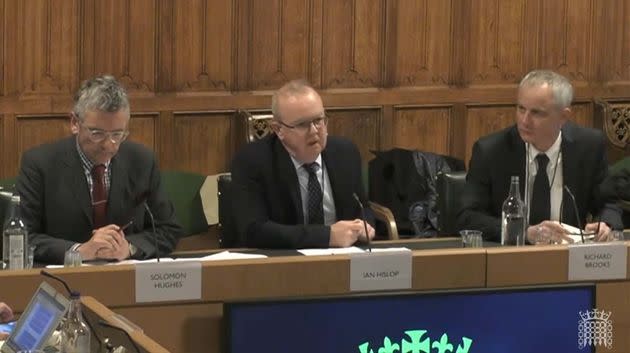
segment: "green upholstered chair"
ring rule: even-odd
[[[202,233],[208,232],[208,226],[203,209],[201,198],[199,191],[207,176],[194,173],[178,171],[162,171],[161,176],[162,180],[162,184],[168,198],[172,201],[176,214],[178,220],[183,229],[183,236],[187,236]]]

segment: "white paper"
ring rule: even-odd
[[[227,260],[248,259],[252,259],[267,258],[267,256],[260,254],[239,253],[237,252],[223,251],[218,253],[201,257],[193,258],[179,258],[172,260],[177,262],[186,261],[210,261]]]
[[[136,302],[149,302],[164,301],[187,300],[196,300],[201,299],[201,263],[198,261],[172,262],[150,263],[139,263],[135,265],[136,284],[135,288],[136,292]]]
[[[394,247],[390,248],[372,248],[371,252],[375,253],[390,252],[410,251],[410,249],[405,247]],[[366,252],[370,252],[368,251],[366,250]]]
[[[597,280],[620,279],[625,279],[627,270],[627,248],[623,242],[617,242],[613,243],[597,243],[569,245],[569,264],[568,279],[572,281],[575,280]]]
[[[356,247],[348,247],[344,248],[334,248],[312,249],[301,249],[297,251],[303,254],[303,255],[310,256],[333,255],[347,254],[362,253],[365,251],[360,248]]]
[[[350,291],[356,291],[381,290],[390,290],[407,289],[411,288],[412,270],[412,252],[408,249],[400,251],[382,251],[369,253],[355,254],[351,254],[350,275]]]

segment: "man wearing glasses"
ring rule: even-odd
[[[572,242],[569,229],[560,225],[560,222],[585,229],[581,232],[594,235],[594,239],[601,241],[608,239],[611,229],[622,229],[620,209],[613,204],[604,202],[598,195],[598,187],[607,175],[606,148],[605,138],[601,131],[582,127],[570,122],[573,91],[571,83],[564,77],[552,71],[538,70],[527,74],[519,84],[516,114],[516,124],[508,128],[481,138],[474,144],[467,177],[467,185],[462,198],[462,209],[458,217],[459,229],[475,229],[483,231],[484,238],[494,241],[500,241],[502,204],[509,192],[511,176],[519,176],[521,197],[530,206],[526,238],[531,243],[545,243]],[[586,224],[586,213],[594,214],[595,221]],[[575,208],[572,200],[575,195]]]
[[[153,153],[139,144],[125,141],[129,133],[130,110],[127,95],[123,87],[111,76],[101,76],[84,82],[74,98],[74,108],[70,115],[70,125],[73,136],[34,148],[23,154],[17,185],[17,191],[21,197],[22,214],[30,234],[30,244],[35,246],[35,261],[46,263],[63,263],[64,253],[70,249],[79,250],[83,260],[103,259],[120,260],[131,258],[142,259],[170,253],[175,246],[181,229],[177,223],[172,205],[165,197],[160,185],[160,173]],[[152,234],[149,217],[145,215],[144,201],[155,217],[156,235]]]
[[[361,180],[361,161],[359,151],[353,143],[345,139],[328,136],[327,129],[328,118],[325,114],[321,98],[317,92],[304,81],[298,80],[289,82],[278,90],[272,97],[272,128],[275,133],[256,142],[246,145],[235,157],[232,166],[233,192],[233,211],[240,241],[251,247],[286,248],[330,247],[347,247],[374,235],[374,230],[369,223],[366,228],[360,217],[361,210],[353,195],[363,198],[364,194]]]

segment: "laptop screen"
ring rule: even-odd
[[[31,300],[5,344],[2,348],[1,352],[8,352],[26,350],[40,349],[46,342],[64,315],[69,303],[67,299],[59,294],[49,285],[44,282],[40,286]]]

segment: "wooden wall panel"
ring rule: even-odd
[[[571,108],[573,113],[572,119],[576,124],[587,127],[597,127],[594,125],[593,108],[592,104],[588,103],[576,103],[578,104],[573,104]],[[598,127],[601,129],[603,127]]]
[[[551,69],[555,70],[573,80],[575,84],[583,84],[590,76],[589,47],[592,22],[592,0],[557,0],[541,2],[541,10],[542,18],[538,33],[540,44],[538,51],[540,60],[538,67]]]
[[[78,79],[78,42],[79,22],[78,1],[69,0],[54,2],[43,0],[31,1],[6,1],[4,9],[4,20],[3,35],[6,40],[4,74],[4,94],[26,96],[70,94],[73,90]]]
[[[418,149],[424,151],[447,155],[450,154],[450,140],[449,133],[452,123],[452,108],[448,106],[442,106],[436,107],[432,106],[426,107],[395,107],[394,118],[384,123],[388,126],[382,130],[388,131],[391,135],[392,146],[383,146],[383,149],[396,148]]]
[[[156,0],[116,0],[106,1],[92,0],[85,2],[83,25],[85,29],[82,43],[84,48],[83,77],[87,78],[99,74],[108,73],[115,76],[128,87],[129,91],[141,91],[150,92],[155,90],[156,18]]]
[[[205,174],[214,174],[227,171],[232,157],[232,145],[230,133],[233,119],[233,112],[220,112],[216,113],[206,112],[198,113],[176,113],[174,119],[174,137],[173,154],[178,157],[173,164],[174,169]]]
[[[156,113],[146,113],[144,114],[132,114],[129,127],[130,133],[128,139],[132,141],[140,143],[152,150],[156,151],[160,150],[157,144],[159,137],[157,134],[156,120],[160,116]]]
[[[234,44],[233,37],[233,2],[226,0],[219,1],[199,0],[188,1],[175,1],[172,16],[172,33],[165,33],[171,36],[172,42],[167,42],[160,51],[160,55],[167,55],[169,60],[161,61],[165,64],[172,63],[169,68],[162,68],[162,72],[173,77],[174,90],[187,92],[194,91],[216,91],[231,90],[233,82],[232,48]],[[170,9],[165,7],[164,12]]]
[[[524,74],[534,68],[552,68],[566,75],[575,82],[577,102],[574,106],[574,120],[580,124],[602,129],[601,122],[593,121],[593,100],[630,101],[630,0],[548,0],[268,0],[108,0],[0,0],[0,117],[2,121],[0,149],[3,176],[15,175],[20,152],[29,146],[67,135],[65,113],[70,110],[72,94],[83,79],[105,72],[114,74],[129,88],[134,115],[131,139],[155,149],[163,168],[213,173],[226,170],[233,153],[237,123],[231,113],[237,109],[268,110],[272,90],[291,78],[305,77],[320,90],[332,116],[330,132],[348,137],[357,143],[365,161],[369,149],[385,149],[397,146],[447,154],[469,160],[472,143],[481,136],[513,123],[517,83]]]
[[[245,66],[239,68],[239,89],[248,90],[261,90],[277,88],[290,79],[303,78],[308,78],[311,31],[312,6],[309,0],[271,0],[267,1],[252,1],[246,11],[241,12],[239,47],[239,53]]]
[[[452,23],[452,3],[448,1],[412,0],[402,0],[400,1],[390,1],[388,11],[388,35],[386,40],[387,58],[388,86],[409,86],[448,85],[450,69],[451,42],[450,38]]]
[[[5,57],[4,53],[5,41],[4,35],[0,35],[0,98],[4,95],[5,90],[4,77],[4,67]],[[0,27],[4,32],[5,24],[5,0],[0,0]]]
[[[494,84],[517,83],[525,72],[524,54],[530,44],[527,38],[535,35],[535,30],[532,26],[533,19],[528,17],[526,0],[505,1],[499,0],[473,0],[466,2],[468,12],[465,20],[470,22],[468,28],[464,27],[462,30],[465,37],[459,44],[466,46],[462,51],[465,76],[465,82],[472,84]]]
[[[630,17],[630,1],[593,1],[593,40],[592,55],[595,66],[597,80],[607,82],[613,84],[623,84],[628,85],[630,81],[630,27],[627,22]]]
[[[363,0],[324,0],[323,17],[322,68],[322,88],[367,87],[381,86],[382,82],[382,67],[383,59],[382,52],[384,26],[385,0],[367,1]]]
[[[31,116],[16,116],[15,131],[16,141],[14,158],[10,163],[16,167],[15,172],[8,175],[17,175],[20,157],[22,153],[38,145],[54,141],[71,135],[69,116],[63,115]]]
[[[466,141],[466,147],[465,161],[468,166],[472,153],[472,145],[481,137],[509,126],[515,123],[516,110],[514,106],[474,106],[468,108],[466,114],[466,128],[464,137]]]
[[[379,138],[380,108],[364,108],[366,109],[339,110],[331,109],[327,109],[327,113],[330,117],[328,132],[332,135],[344,136],[354,142],[358,147],[363,161],[367,163],[373,156],[370,150],[378,150],[380,143]]]

